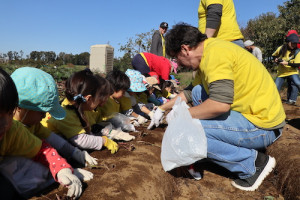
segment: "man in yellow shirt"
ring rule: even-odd
[[[240,30],[236,19],[236,15],[233,0],[201,0],[199,6],[198,10],[199,26],[199,31],[206,34],[208,38],[215,37],[223,40],[230,41],[244,48],[243,40],[243,36]]]
[[[230,42],[214,38],[207,39],[206,35],[201,33],[197,28],[184,24],[178,24],[168,32],[166,39],[166,53],[172,57],[176,57],[179,63],[183,66],[191,68],[194,70],[199,70],[198,80],[201,84],[194,87],[193,92],[185,91],[177,95],[187,102],[192,100],[194,107],[189,108],[190,113],[193,118],[200,119],[207,138],[207,159],[227,169],[239,177],[237,180],[232,181],[232,185],[242,190],[251,191],[256,190],[265,178],[272,170],[276,164],[275,159],[257,151],[264,149],[275,141],[281,134],[282,128],[285,124],[285,115],[279,95],[273,80],[268,72],[258,59],[254,57],[247,51]],[[159,107],[155,113],[149,128],[154,125],[158,126],[165,110],[171,109],[177,97],[167,103]],[[168,116],[171,121],[173,116]]]

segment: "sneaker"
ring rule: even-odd
[[[252,176],[248,178],[244,179],[237,179],[231,182],[232,185],[237,188],[242,190],[249,191],[254,191],[260,186],[263,181],[267,176],[272,171],[276,164],[276,162],[274,158],[266,155],[262,153],[258,152],[257,157],[255,163],[256,169],[256,173]]]
[[[296,102],[297,101],[291,100],[290,99],[286,101],[286,104],[293,105],[297,104],[296,103]]]
[[[202,177],[200,173],[200,172],[195,171],[194,168],[193,164],[189,166],[188,169],[189,172],[192,177],[196,180],[200,180]]]

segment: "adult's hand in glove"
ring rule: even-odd
[[[119,128],[120,129],[115,130],[111,130],[110,134],[108,135],[109,139],[114,139],[119,140],[130,141],[136,138],[134,137],[136,136],[133,136],[128,133],[124,132]]]
[[[95,158],[89,155],[87,151],[82,151],[76,147],[72,155],[72,158],[76,160],[78,162],[86,166],[87,164],[91,165],[95,165],[99,164],[97,162],[97,158]]]
[[[57,178],[60,183],[68,188],[67,196],[70,197],[78,198],[81,195],[82,191],[82,186],[81,182],[76,175],[72,174],[72,173],[71,169],[67,168],[63,168],[65,169],[61,169],[57,174]]]
[[[152,121],[154,115],[154,111],[151,111],[148,115]]]
[[[155,112],[151,121],[150,126],[149,124],[148,129],[150,129],[155,125],[157,128],[161,122],[163,116],[165,112],[164,110],[163,110],[159,107],[158,107]]]
[[[146,123],[148,120],[144,117],[140,115],[138,115],[137,120],[140,125]]]
[[[117,152],[119,148],[117,143],[110,139],[105,136],[102,136],[102,137],[105,141],[104,145],[107,149],[111,151],[111,154],[113,154]]]
[[[79,168],[75,168],[74,171],[74,175],[75,175],[82,181],[88,181],[92,179],[93,179],[93,173],[83,169]]]

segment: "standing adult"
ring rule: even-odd
[[[277,50],[271,55],[276,59],[274,59],[276,63],[278,63],[277,77],[275,81],[278,91],[280,91],[285,79],[289,80],[294,83],[294,84],[300,91],[300,79],[298,73],[297,64],[300,63],[300,53],[297,53],[297,46],[299,42],[299,38],[297,34],[293,33],[286,37],[286,42],[281,46],[277,48]],[[295,105],[297,97],[296,95],[294,102],[290,103]]]
[[[134,56],[132,60],[132,65],[135,70],[139,71],[143,75],[147,77],[147,76],[151,76],[155,77],[158,81],[159,84],[161,80],[169,80],[169,75],[171,71],[172,65],[171,66],[171,61],[164,57],[155,55],[156,54],[149,53],[143,52],[145,53],[140,53]]]
[[[198,25],[199,31],[206,34],[208,38],[215,37],[223,40],[230,41],[244,48],[243,40],[243,36],[239,28],[236,18],[236,14],[234,5],[233,0],[201,0],[199,5],[198,12],[198,19],[199,17]]]
[[[296,104],[299,90],[298,89],[296,85],[289,79],[287,79],[287,101],[285,103],[293,105]],[[297,34],[298,36],[299,38],[299,36],[296,30],[292,30],[288,31],[288,32],[286,36],[287,37],[292,34]],[[300,49],[300,43],[298,43],[297,48],[298,48],[297,53],[299,53]]]
[[[159,30],[156,30],[153,35],[152,38],[150,53],[154,54],[158,56],[162,56],[165,57],[165,42],[164,35],[166,32],[168,28],[168,23],[166,22],[162,22],[160,25]]]
[[[258,47],[254,46],[254,42],[250,40],[248,40],[244,42],[244,45],[246,49],[250,52],[261,62],[262,62],[262,53],[260,49]]]
[[[265,178],[272,170],[276,164],[275,159],[261,152],[274,142],[281,135],[283,126],[285,125],[285,115],[279,94],[272,78],[269,73],[261,62],[244,49],[227,41],[221,40],[217,38],[208,38],[195,27],[184,24],[178,24],[166,34],[166,51],[169,56],[176,57],[180,65],[184,67],[188,67],[199,71],[200,84],[194,87],[192,91],[185,91],[177,95],[183,100],[187,102],[193,102],[194,106],[188,109],[192,117],[200,120],[207,138],[207,159],[225,168],[235,174],[238,178],[231,182],[233,186],[242,190],[253,191],[257,189]],[[177,98],[176,97],[157,109],[148,128],[151,128],[154,124],[158,126],[165,110],[171,109]],[[169,121],[173,119],[171,111],[168,117]]]

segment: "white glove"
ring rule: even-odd
[[[142,124],[146,123],[148,120],[144,117],[140,115],[138,115],[137,119],[139,124],[141,125]]]
[[[165,111],[163,110],[159,107],[158,107],[155,112],[152,119],[150,124],[147,129],[150,129],[155,125],[157,128],[161,122],[162,119]]]
[[[140,125],[137,120],[134,120],[131,122],[134,126],[139,127]]]
[[[87,164],[91,165],[95,165],[99,164],[97,162],[97,158],[95,158],[89,155],[88,152],[84,151],[79,150],[81,149],[75,148],[74,153],[73,151],[72,158],[74,159],[78,162],[86,166],[87,166]]]
[[[127,133],[122,131],[121,129],[116,129],[118,130],[111,130],[110,134],[107,136],[111,139],[122,140],[126,141],[130,141],[136,138],[134,137],[136,136],[133,136]]]
[[[148,115],[152,121],[154,114],[154,113],[152,110]]]
[[[67,196],[70,197],[78,198],[81,195],[82,191],[82,186],[81,182],[78,178],[78,177],[73,174],[72,173],[71,169],[67,168],[63,168],[65,169],[61,169],[57,174],[57,178],[60,183],[68,188],[68,191]]]
[[[75,168],[74,171],[74,175],[75,175],[82,181],[88,181],[92,179],[93,179],[93,173],[83,169],[79,168]]]

